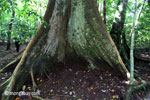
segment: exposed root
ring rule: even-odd
[[[49,80],[50,80],[50,78],[48,74],[47,74],[45,70],[44,73]]]
[[[138,90],[145,89],[146,86],[150,86],[150,83],[143,80],[141,79],[143,78],[139,77],[137,78],[142,81],[142,84],[136,86],[132,86],[132,90],[131,91],[130,89],[131,93],[133,93]],[[127,95],[126,100],[130,100],[128,99],[129,95]]]
[[[33,68],[31,66],[30,73],[31,77],[33,86],[34,91],[37,87],[33,74]]]
[[[145,82],[147,81],[142,80],[142,84],[139,85],[134,87],[134,91],[139,90],[144,88],[148,85],[150,85],[150,83]]]
[[[10,68],[11,66],[12,68],[12,65],[18,62],[19,62],[20,58],[21,60],[22,54],[22,53],[14,59],[3,68],[0,70],[0,74],[1,73],[7,72]]]
[[[4,91],[9,83],[11,78],[11,77],[5,81],[1,84],[0,85],[0,91]]]
[[[150,85],[150,83],[145,81],[139,76],[138,75],[139,74],[136,74],[138,77],[139,80],[141,80],[142,84],[135,86],[134,85],[134,90],[133,91],[139,90],[144,88],[148,85]]]

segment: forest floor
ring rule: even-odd
[[[25,50],[26,46],[25,44],[20,46],[20,48],[19,52],[16,52],[16,49],[14,45],[11,47],[11,50],[7,50],[6,52],[6,43],[5,45],[1,43],[0,44],[0,69],[1,69],[14,59]],[[1,83],[8,78],[11,74],[11,72],[7,73],[0,73],[0,83]]]
[[[45,73],[47,73],[47,75],[38,75],[35,77],[37,85],[38,85],[37,91],[35,93],[39,94],[38,96],[46,99],[59,100],[124,100],[128,87],[128,82],[119,78],[113,73],[109,70],[100,69],[101,65],[100,67],[93,70],[89,69],[86,65],[78,63],[69,63],[64,65],[62,64],[58,64]],[[150,51],[145,51],[145,49],[141,50],[139,50],[135,53],[137,56],[137,58],[143,59],[141,60],[135,60],[135,68],[137,72],[142,78],[148,82],[150,81]],[[5,51],[5,47],[1,45],[0,48],[0,68],[1,68],[17,56],[20,53],[16,53],[15,48],[14,46],[10,51]],[[150,100],[150,90],[147,86],[145,89],[137,91],[133,94],[133,100]],[[29,79],[20,91],[30,92],[34,92],[32,90],[32,84],[31,79]],[[0,75],[0,79],[1,79],[0,83],[7,79],[11,74],[11,72],[7,73],[1,73]],[[39,99],[35,99],[36,95],[34,98],[30,96],[23,96],[19,97],[19,95],[16,100],[37,100]],[[25,49],[25,45],[24,44],[21,48],[20,52],[24,50]]]

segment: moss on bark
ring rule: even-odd
[[[100,61],[103,61],[109,64],[111,67],[119,72],[122,77],[126,78],[126,75],[128,72],[118,52],[114,43],[111,38],[110,34],[107,31],[105,25],[104,25],[96,7],[96,3],[92,0],[49,0],[47,10],[45,14],[44,19],[48,25],[45,29],[43,23],[37,32],[37,33],[32,39],[26,49],[19,63],[14,71],[13,75],[12,75],[8,85],[5,90],[6,91],[18,91],[24,83],[29,76],[29,70],[30,70],[32,66],[35,74],[38,69],[38,68],[42,68],[42,66],[49,66],[53,63],[58,62],[65,62],[65,58],[66,59],[70,58],[72,55],[80,57],[87,61],[93,67],[95,67],[96,63]],[[12,96],[3,94],[3,100],[9,100],[13,98]]]

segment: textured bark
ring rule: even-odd
[[[102,19],[99,14],[98,10],[96,6],[96,2],[93,0],[49,0],[49,1],[46,12],[44,18],[44,23],[48,23],[46,24],[42,24],[37,33],[31,40],[23,54],[23,55],[19,63],[16,67],[8,85],[4,92],[5,94],[5,91],[18,91],[29,76],[29,71],[32,66],[34,73],[35,74],[39,69],[48,68],[45,66],[50,66],[54,63],[62,62],[65,63],[65,60],[68,59],[74,55],[76,57],[81,57],[88,62],[91,66],[92,67],[97,67],[95,66],[103,67],[97,64],[101,61],[108,63],[110,68],[114,69],[122,78],[127,78],[126,73],[127,75],[128,71],[123,63],[115,45],[111,38],[110,34],[108,33],[104,24],[103,23]],[[13,98],[12,96],[3,94],[2,99],[3,100],[10,100]],[[21,74],[24,73],[24,75]]]
[[[39,28],[36,35],[33,36],[25,51],[24,52],[22,57],[19,63],[16,67],[14,71],[6,88],[2,96],[2,100],[13,100],[14,96],[10,95],[6,95],[5,92],[7,92],[18,91],[22,86],[26,80],[29,76],[29,71],[31,67],[36,66],[33,68],[35,73],[36,70],[37,72],[38,67],[41,67],[40,62],[39,58],[40,59],[44,59],[44,57],[42,58],[40,54],[41,50],[39,49],[41,49],[40,45],[41,45],[45,42],[42,42],[47,35],[46,36],[47,32],[48,34],[49,28],[50,27],[44,28],[44,24],[42,24]],[[52,14],[55,4],[55,0],[50,0],[47,7],[46,13],[43,19],[44,19],[45,22],[49,23],[49,19],[51,18]],[[49,60],[48,58],[47,61]],[[24,73],[23,75],[21,74]],[[39,64],[38,62],[39,60]]]
[[[122,61],[117,50],[115,45],[111,38],[109,33],[107,31],[105,26],[102,21],[102,18],[101,18],[95,5],[96,4],[92,2],[94,1],[86,0],[82,0],[84,1],[76,1],[72,2],[72,8],[70,21],[69,28],[69,39],[73,47],[75,48],[78,55],[82,55],[83,56],[91,62],[95,62],[95,58],[99,59],[100,60],[105,61],[113,68],[117,70],[119,69],[119,71],[117,71],[125,74],[127,72],[126,68],[122,62]],[[87,8],[90,10],[83,9],[81,8]],[[80,2],[78,3],[75,2]],[[91,65],[93,65],[92,63]],[[77,40],[79,41],[76,41]]]
[[[124,27],[126,12],[127,8],[128,0],[118,0],[117,8],[114,20],[112,27],[111,32],[110,32],[113,39],[117,47],[117,49],[118,49],[121,56],[124,62],[127,62],[129,58],[129,48],[127,44],[125,36]]]

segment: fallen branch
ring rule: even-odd
[[[148,85],[150,85],[150,84],[143,80],[142,84],[139,85],[134,87],[134,91],[137,90],[143,89],[144,88]]]
[[[150,85],[150,83],[149,83],[144,80],[139,76],[138,75],[138,74],[135,75],[139,77],[138,78],[142,83],[142,84],[135,86],[134,87],[134,91],[142,89],[149,85]]]
[[[150,59],[149,58],[139,57],[136,55],[134,55],[135,60],[142,61],[148,63],[150,62]]]

